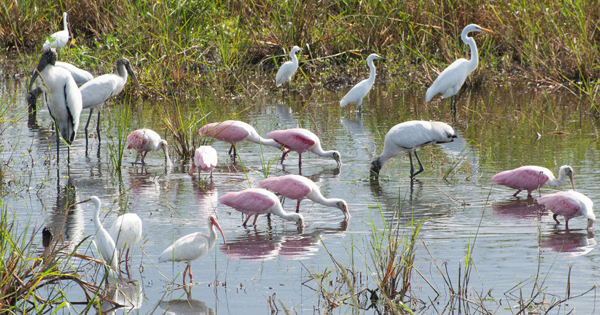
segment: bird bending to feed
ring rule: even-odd
[[[190,283],[193,283],[193,277],[191,269],[191,262],[207,254],[215,245],[217,238],[215,227],[219,230],[226,245],[226,241],[223,232],[214,215],[210,215],[207,220],[209,235],[198,232],[189,234],[178,239],[173,244],[163,251],[159,258],[159,262],[165,262],[172,261],[177,262],[184,261],[187,265],[183,273],[183,283],[185,286],[185,281],[186,271],[189,275]]]
[[[423,171],[424,169],[416,150],[420,147],[435,143],[443,143],[452,142],[456,136],[452,127],[445,123],[432,121],[408,121],[396,125],[389,130],[385,137],[383,150],[380,156],[372,161],[370,168],[371,174],[371,178],[377,178],[382,167],[391,158],[400,155],[402,151],[407,151],[409,155],[411,169],[410,173],[412,178]],[[413,152],[418,162],[420,169],[415,173],[414,171],[412,157]]]
[[[63,11],[63,27],[64,27],[63,31],[60,31],[53,34],[47,39],[43,45],[43,49],[55,48],[61,51],[64,46],[68,43],[69,33],[67,23],[67,13]]]
[[[281,162],[282,163],[287,155],[292,151],[299,152],[299,167],[302,163],[301,158],[302,152],[311,152],[320,156],[333,158],[337,162],[338,166],[342,164],[340,153],[334,150],[329,151],[325,151],[322,149],[319,137],[307,129],[299,128],[290,128],[292,129],[270,131],[267,136],[275,141],[285,148],[285,150],[282,155]]]
[[[275,194],[267,190],[259,188],[250,188],[239,192],[231,192],[224,195],[219,198],[219,203],[229,206],[247,215],[247,217],[243,224],[245,226],[252,215],[255,215],[253,225],[256,225],[258,215],[272,213],[286,220],[295,222],[300,227],[304,226],[304,220],[302,215],[298,213],[289,213],[284,211],[279,200]]]
[[[343,199],[335,198],[326,198],[322,195],[318,186],[311,180],[303,176],[292,174],[268,178],[266,178],[258,183],[259,187],[267,189],[288,198],[297,200],[297,207],[296,212],[299,212],[300,201],[305,198],[329,207],[338,207],[343,213],[346,220],[350,220],[350,216],[347,203]]]
[[[261,137],[252,126],[241,121],[233,120],[226,120],[228,121],[212,123],[202,126],[198,131],[201,136],[207,136],[232,144],[228,153],[230,156],[233,150],[233,157],[235,160],[236,152],[235,144],[243,141],[247,141],[274,147],[280,149],[281,145],[272,139],[266,139]]]
[[[357,84],[344,96],[340,102],[340,106],[344,107],[348,104],[357,103],[357,108],[361,106],[363,98],[368,94],[374,83],[376,74],[376,70],[373,61],[376,60],[386,60],[385,58],[381,57],[376,54],[370,54],[367,59],[367,64],[370,69],[370,75],[368,79],[363,80]]]
[[[494,32],[488,29],[483,28],[475,24],[468,24],[463,30],[461,36],[462,41],[470,47],[471,53],[471,60],[461,58],[455,61],[442,71],[433,83],[427,90],[425,98],[426,102],[430,101],[434,96],[440,93],[446,98],[452,96],[451,103],[451,110],[455,118],[456,114],[456,96],[466,79],[478,66],[478,53],[477,46],[473,38],[468,36],[468,33],[473,32],[479,32],[483,31],[494,34]]]
[[[289,56],[291,60],[286,62],[281,65],[276,75],[275,83],[277,87],[278,87],[286,83],[288,84],[288,92],[289,90],[289,85],[293,75],[294,75],[298,68],[298,61],[296,53],[303,50],[297,46],[294,46],[291,50]]]
[[[513,196],[517,197],[518,194],[523,190],[527,190],[528,194],[528,198],[532,196],[532,191],[548,186],[549,187],[557,187],[563,184],[567,177],[569,177],[572,185],[573,190],[575,190],[573,176],[573,171],[571,167],[567,165],[564,165],[559,168],[558,178],[555,178],[553,174],[549,169],[538,166],[522,166],[518,168],[501,172],[492,176],[492,182],[495,184],[502,185],[518,190]]]
[[[188,174],[192,176],[196,168],[198,168],[199,172],[204,171],[210,171],[210,178],[212,178],[212,173],[214,169],[218,162],[218,158],[217,151],[211,146],[201,146],[196,149],[194,156],[192,160],[192,166]]]
[[[126,141],[128,144],[127,149],[134,149],[141,153],[142,157],[141,163],[144,164],[144,160],[146,155],[149,151],[157,151],[161,149],[163,150],[165,157],[165,162],[167,167],[173,166],[169,157],[168,148],[168,144],[166,140],[162,140],[160,136],[155,131],[148,129],[139,129],[134,131],[129,134]]]
[[[46,93],[48,109],[57,129],[56,139],[57,143],[57,161],[59,157],[59,151],[60,135],[70,145],[75,139],[79,124],[79,120],[82,109],[82,101],[81,94],[74,80],[69,71],[55,66],[57,55],[55,50],[52,48],[43,52],[37,67],[29,83],[29,91],[37,77],[40,77],[41,84],[39,84]],[[68,160],[70,160],[70,150],[67,148],[68,156]]]
[[[553,218],[558,224],[560,223],[557,218],[558,215],[562,215],[565,219],[565,227],[568,229],[569,220],[575,217],[584,216],[587,220],[587,229],[589,232],[593,232],[593,226],[595,219],[595,215],[593,211],[593,202],[588,197],[581,193],[571,190],[566,191],[562,191],[545,195],[537,199],[537,203],[543,205],[553,212]]]
[[[116,249],[122,252],[126,247],[127,249],[125,256],[126,268],[128,272],[128,261],[130,248],[142,238],[142,222],[139,216],[134,213],[125,213],[125,214],[118,216],[116,220],[111,227],[109,231],[110,236],[115,241]]]
[[[87,149],[88,128],[94,109],[98,110],[97,124],[96,128],[98,140],[100,142],[100,118],[102,106],[110,97],[118,95],[123,90],[128,78],[128,73],[133,78],[137,85],[139,84],[132,68],[129,59],[122,57],[116,61],[116,69],[117,73],[101,75],[87,82],[79,88],[82,96],[82,105],[83,109],[90,109],[90,113],[85,127],[86,143],[86,147]]]

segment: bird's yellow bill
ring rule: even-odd
[[[489,29],[488,29],[481,27],[480,28],[481,30],[492,34],[496,34],[495,32]]]

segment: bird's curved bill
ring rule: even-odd
[[[219,224],[216,220],[213,220],[213,224],[220,232],[223,238],[224,243],[225,245],[227,244],[226,241],[224,234]]]

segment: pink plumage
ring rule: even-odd
[[[547,186],[552,187],[556,187],[561,185],[568,176],[570,179],[574,190],[573,171],[571,167],[566,165],[560,167],[559,172],[559,178],[555,178],[551,171],[546,168],[538,166],[524,166],[511,170],[504,171],[497,174],[492,177],[492,182],[496,184],[502,185],[519,190],[514,194],[515,198],[522,190],[526,190],[529,197],[533,191]]]
[[[162,149],[164,152],[166,165],[170,167],[171,163],[168,153],[168,145],[166,141],[161,139],[160,135],[154,131],[149,129],[139,129],[134,131],[129,134],[126,140],[127,144],[128,144],[127,149],[134,149],[142,155],[142,163],[143,165],[146,154],[151,151],[156,151]]]
[[[537,200],[538,204],[543,205],[554,213],[553,217],[556,222],[560,223],[557,218],[558,215],[562,215],[565,219],[565,227],[568,228],[568,223],[571,218],[582,216],[586,217],[588,220],[588,230],[593,232],[593,224],[595,220],[595,215],[593,212],[593,202],[588,197],[583,194],[570,189],[569,191],[562,191],[542,196]]]
[[[192,163],[192,167],[189,172],[189,176],[193,174],[196,168],[198,168],[199,172],[204,171],[210,171],[210,176],[212,179],[212,173],[214,169],[218,162],[218,155],[216,151],[213,147],[209,146],[201,146],[196,149]]]
[[[300,214],[292,213],[288,213],[284,211],[278,198],[271,192],[264,189],[256,188],[251,188],[238,192],[231,192],[224,195],[219,198],[219,203],[229,206],[247,215],[247,217],[243,224],[245,226],[251,216],[255,216],[253,224],[255,225],[258,215],[272,213],[281,217],[287,220],[294,221],[299,225],[303,225],[303,218]]]
[[[235,148],[235,144],[243,141],[247,141],[279,148],[282,146],[271,139],[266,139],[261,137],[252,126],[241,121],[233,120],[226,120],[228,121],[212,123],[202,126],[198,131],[201,136],[207,136],[232,144],[229,152],[230,156],[232,151],[235,158],[236,153]]]
[[[268,137],[274,140],[286,149],[282,155],[281,162],[282,163],[289,152],[294,151],[299,153],[299,165],[301,165],[301,156],[303,152],[311,152],[318,155],[333,158],[340,166],[341,162],[341,157],[338,151],[324,151],[321,146],[320,139],[313,133],[307,129],[299,128],[293,128],[285,130],[279,130],[271,131],[268,135]]]

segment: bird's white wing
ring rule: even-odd
[[[82,96],[82,108],[95,108],[102,104],[106,101],[112,96],[113,92],[116,87],[116,84],[113,78],[116,75],[110,74],[100,76],[89,81],[83,85],[79,88]]]

